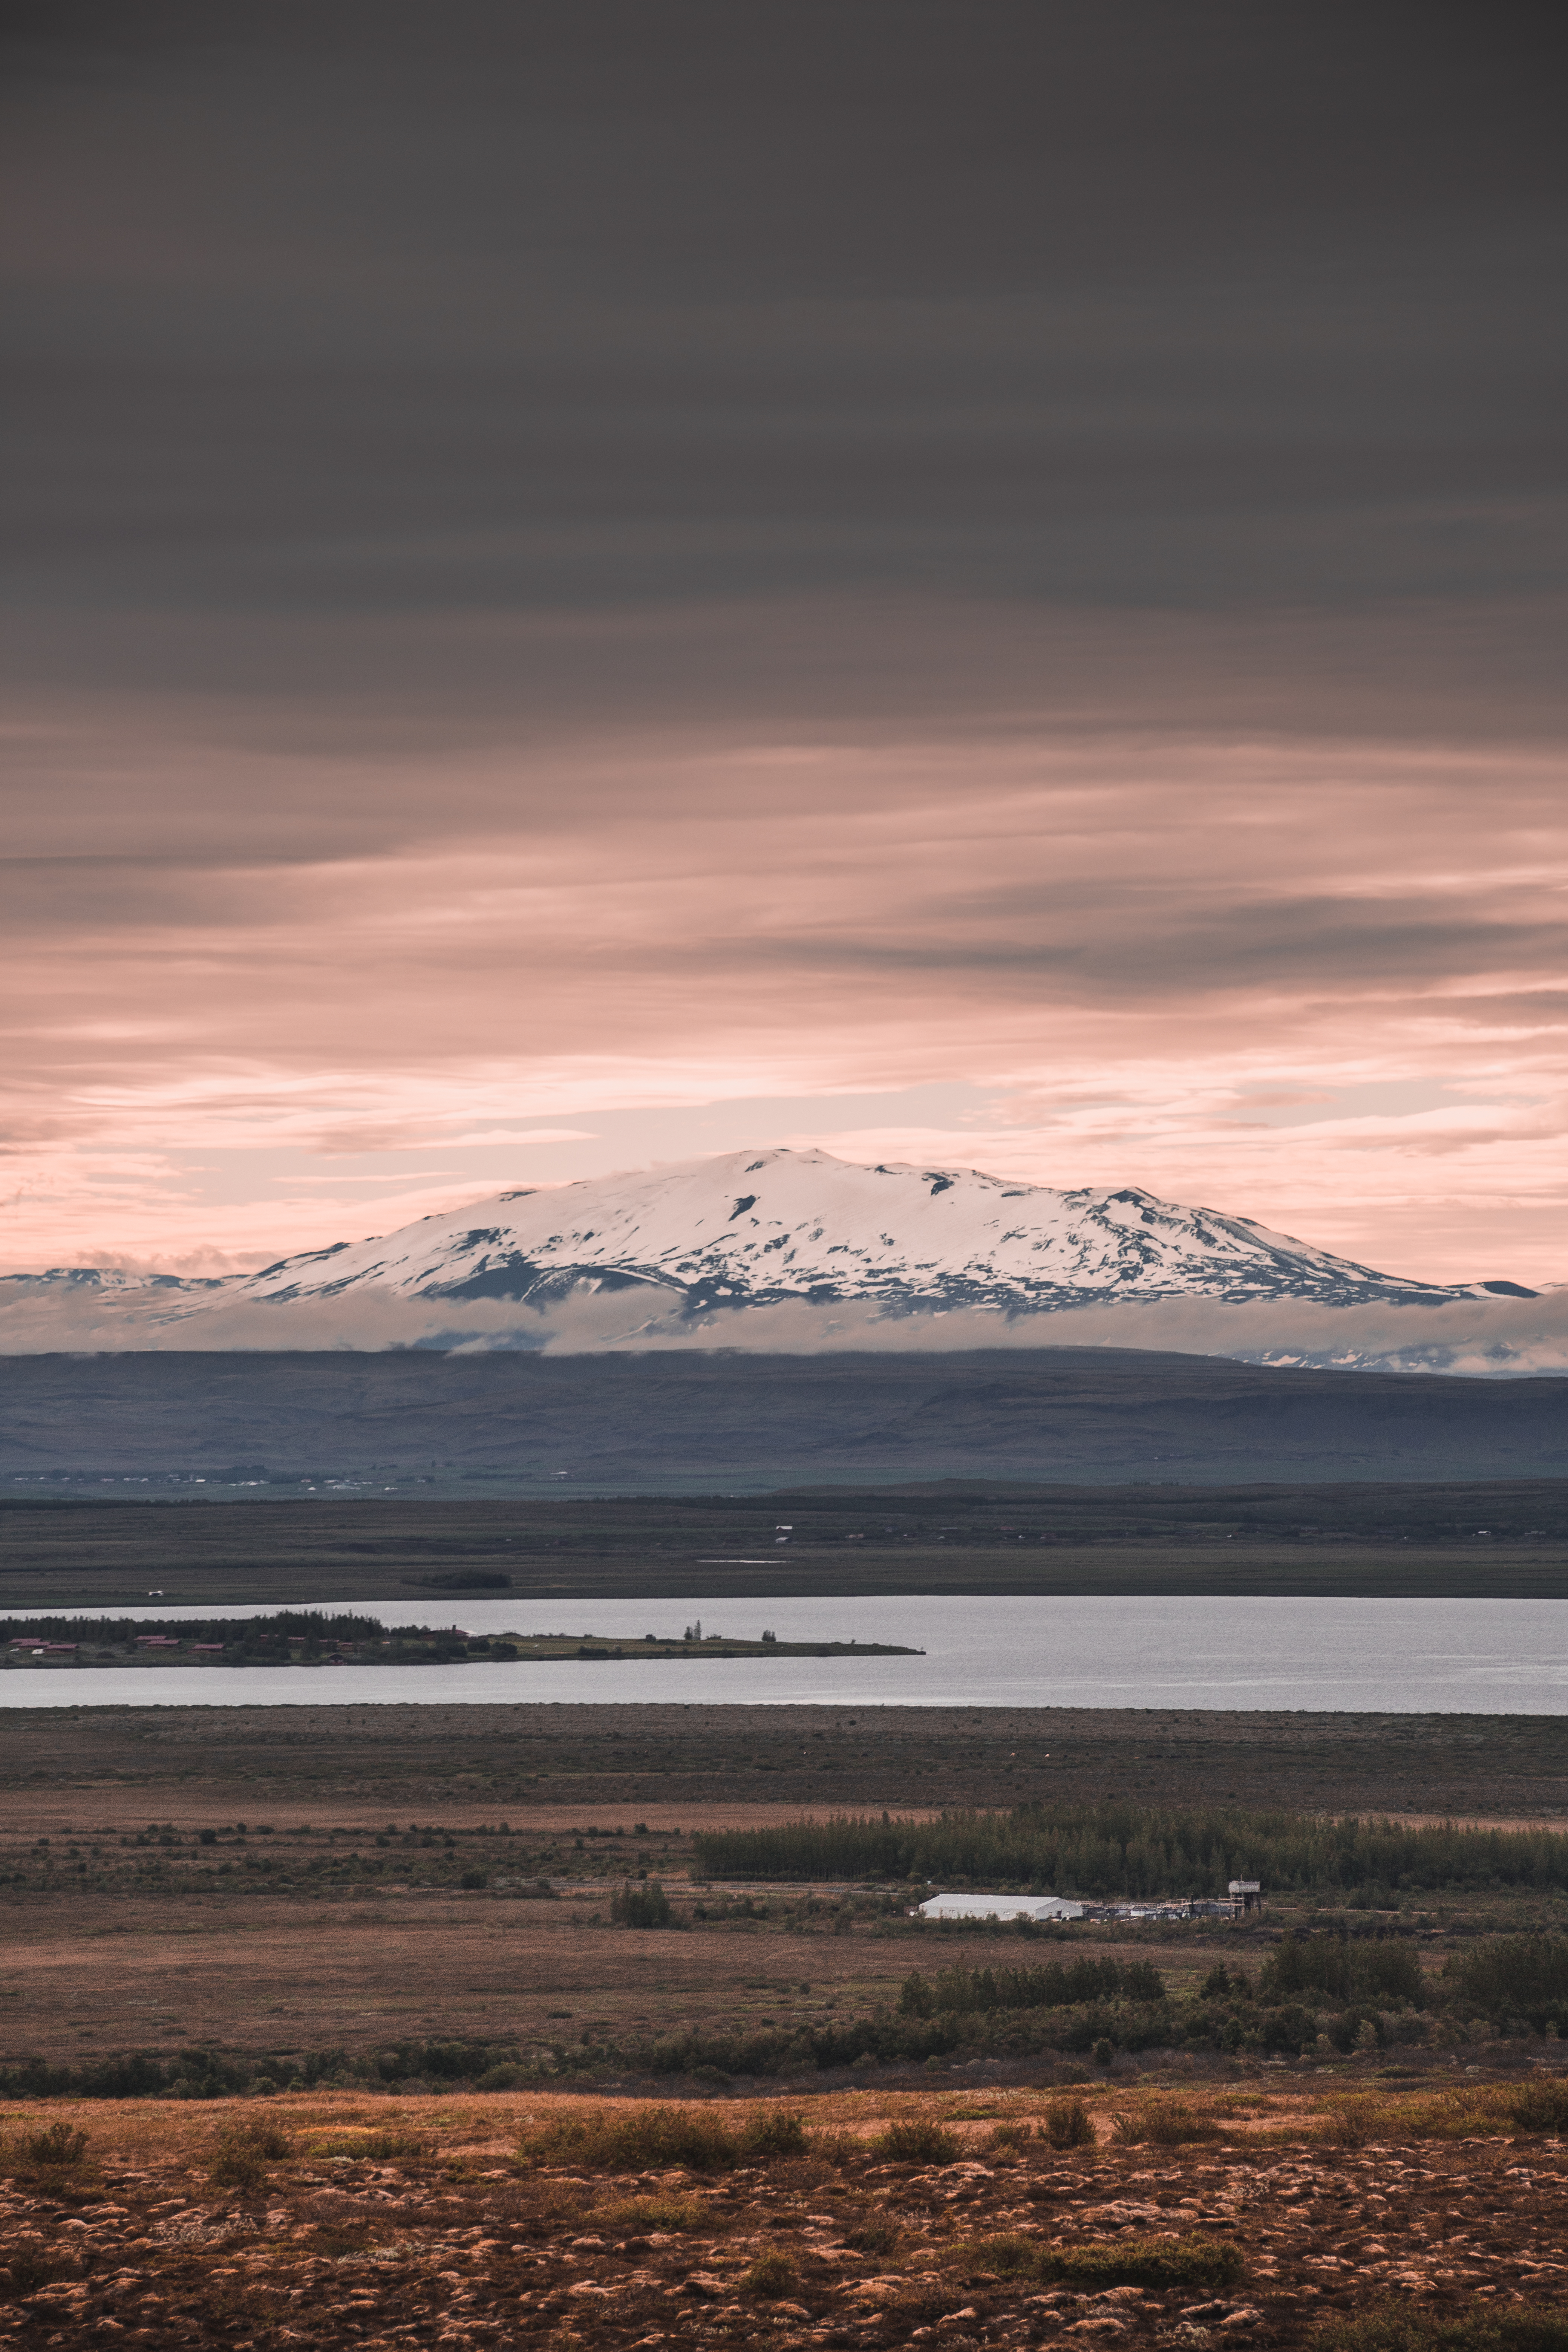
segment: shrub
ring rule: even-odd
[[[1448,2317],[1403,2304],[1384,2304],[1357,2317],[1332,2320],[1311,2337],[1313,2352],[1568,2352],[1568,2315],[1541,2306],[1514,2306],[1472,2312],[1459,2317]]]
[[[1095,2064],[1103,2068],[1111,2065],[1114,2056],[1114,2047],[1109,2038],[1101,2036],[1093,2042],[1090,2053]]]
[[[1098,2290],[1116,2285],[1131,2285],[1148,2288],[1226,2288],[1234,2284],[1244,2267],[1238,2249],[1197,2232],[1185,2237],[1130,2237],[1113,2242],[1040,2249],[1038,2276],[1054,2282]]]
[[[316,2158],[342,2157],[363,2161],[395,2161],[425,2158],[434,2153],[431,2140],[407,2130],[395,2126],[352,2128],[327,2134],[307,2142],[306,2153]],[[278,2153],[289,2153],[286,2147]]]
[[[966,2272],[981,2272],[1002,2279],[1034,2279],[1038,2273],[1040,2248],[1032,2241],[1019,2234],[1008,2233],[972,2242],[962,2250],[960,2259]]]
[[[742,2291],[759,2299],[782,2300],[791,2297],[798,2289],[799,2276],[795,2264],[787,2256],[776,2250],[769,2250],[761,2254],[745,2272],[741,2282]]]
[[[89,2143],[89,2136],[84,2130],[72,2128],[63,2122],[58,2122],[41,2130],[23,2135],[19,2144],[22,2159],[28,2168],[41,2170],[71,2169],[83,2161]]]
[[[947,2126],[931,2117],[896,2118],[868,2143],[870,2152],[887,2161],[942,2165],[957,2161],[963,2155],[963,2143]]]
[[[561,2163],[603,2171],[629,2173],[679,2167],[700,2172],[730,2169],[741,2159],[738,2143],[720,2117],[667,2105],[559,2117],[519,2144],[519,2159],[532,2165]]]
[[[1351,2099],[1332,2109],[1325,2119],[1324,2135],[1332,2144],[1349,2147],[1363,2147],[1379,2136],[1380,2128],[1387,2118],[1387,2108],[1372,2098]]]
[[[1532,2082],[1509,2095],[1505,2110],[1519,2128],[1531,2132],[1559,2133],[1568,2130],[1568,2081],[1560,2078]]]
[[[231,2125],[219,2133],[208,2174],[213,2186],[246,2190],[258,2189],[267,2182],[268,2162],[292,2154],[292,2145],[285,2132],[273,2122],[259,2119]]]
[[[1005,2121],[996,2125],[992,2134],[992,2146],[997,2149],[1016,2148],[1027,2144],[1035,2136],[1035,2126],[1026,2121]]]
[[[908,2342],[920,2328],[931,2328],[954,2314],[963,2304],[965,2290],[961,2287],[943,2288],[922,2282],[908,2287],[892,2297],[883,2314],[884,2324],[895,2329],[895,2342]]]
[[[887,2256],[893,2252],[900,2242],[902,2232],[896,2223],[885,2216],[874,2216],[866,2221],[844,2232],[844,2242],[855,2251],[877,2256]]]
[[[2,2275],[8,2275],[11,2294],[18,2299],[33,2294],[42,2286],[77,2273],[69,2256],[51,2252],[38,2242],[14,2242],[5,2252]]]
[[[1060,2149],[1093,2145],[1096,2139],[1092,2119],[1083,2101],[1079,2099],[1053,2101],[1047,2110],[1043,2128],[1045,2136],[1053,2147]]]
[[[665,2196],[633,2199],[595,2211],[590,2218],[595,2221],[612,2225],[632,2235],[690,2231],[702,2225],[705,2218],[704,2207],[693,2200]]]
[[[1177,2146],[1222,2137],[1221,2126],[1181,2100],[1152,2100],[1139,2107],[1121,2111],[1113,2117],[1112,2135],[1118,2142],[1126,2145]]]
[[[752,2114],[741,2136],[740,2153],[745,2160],[765,2163],[806,2155],[809,2147],[801,2116],[774,2109],[763,2109]]]

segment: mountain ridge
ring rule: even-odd
[[[379,1235],[288,1255],[252,1274],[224,1277],[135,1276],[71,1268],[0,1281],[92,1289],[155,1322],[185,1320],[219,1303],[294,1306],[365,1292],[463,1307],[485,1300],[547,1313],[577,1293],[626,1294],[627,1341],[650,1321],[698,1318],[737,1307],[866,1304],[886,1318],[978,1307],[1011,1316],[1131,1301],[1204,1299],[1235,1305],[1292,1299],[1320,1307],[1432,1305],[1537,1293],[1512,1281],[1449,1286],[1387,1275],[1233,1213],[1169,1202],[1135,1186],[1058,1190],[964,1169],[901,1162],[850,1163],[819,1150],[774,1147],[549,1187],[516,1187]]]

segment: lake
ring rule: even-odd
[[[766,1627],[785,1640],[880,1641],[915,1645],[926,1654],[897,1657],[672,1659],[383,1667],[108,1669],[21,1666],[0,1668],[0,1706],[626,1702],[1306,1710],[1547,1715],[1568,1712],[1568,1601],[1488,1600],[877,1596],[766,1601],[538,1601],[501,1598],[303,1605],[353,1606],[391,1624],[457,1622],[470,1632],[562,1632],[634,1641],[646,1633],[676,1633],[700,1617],[706,1632],[754,1639]],[[154,1605],[113,1613],[143,1618],[231,1618],[263,1613],[247,1608],[182,1609]]]

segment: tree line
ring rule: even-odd
[[[1112,1802],[1100,1805],[1026,1805],[1004,1812],[950,1811],[932,1821],[847,1815],[752,1829],[705,1831],[695,1841],[694,1874],[702,1877],[788,1881],[867,1880],[1026,1891],[1102,1900],[1165,1895],[1225,1896],[1230,1879],[1256,1879],[1281,1892],[1358,1893],[1568,1887],[1568,1837],[1557,1832],[1476,1829],[1449,1823],[1415,1828],[1383,1818],[1319,1817],[1276,1809],[1155,1808]]]

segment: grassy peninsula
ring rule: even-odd
[[[318,1666],[670,1658],[812,1657],[922,1654],[899,1645],[850,1641],[781,1642],[769,1631],[755,1640],[704,1632],[700,1622],[675,1634],[471,1633],[458,1626],[389,1626],[374,1616],[356,1612],[286,1610],[247,1619],[100,1618],[90,1621],[58,1615],[0,1620],[0,1656],[7,1669],[36,1673],[82,1667]]]

